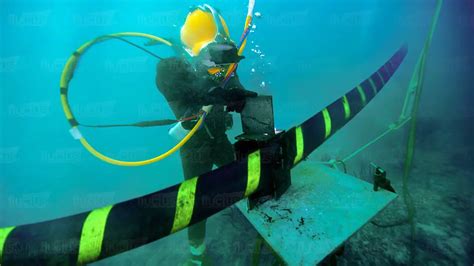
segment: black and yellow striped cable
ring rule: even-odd
[[[296,143],[289,150],[287,155],[294,165],[298,164],[301,160],[305,158],[338,130],[346,124],[369,103],[390,79],[397,69],[407,54],[407,47],[403,46],[382,66],[368,78],[344,95],[300,125],[289,130],[286,137],[290,139],[288,143]]]
[[[365,81],[342,97],[300,125],[289,130],[278,142],[256,151],[244,158],[210,172],[157,192],[102,208],[58,219],[32,224],[0,228],[0,265],[82,265],[106,258],[152,242],[198,222],[230,206],[238,201],[271,186],[270,174],[274,165],[270,163],[281,144],[287,155],[285,159],[288,167],[294,167],[358,113],[381,89],[389,80],[403,60],[407,49],[403,47],[385,64]]]
[[[0,265],[42,265],[46,264],[81,265],[93,262],[134,248],[151,242],[178,231],[202,220],[231,205],[258,190],[261,185],[266,183],[262,174],[272,166],[261,163],[266,155],[258,150],[251,154],[247,159],[235,162],[206,174],[187,180],[182,183],[151,194],[113,205],[67,217],[45,222],[0,229]]]

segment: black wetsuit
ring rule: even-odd
[[[202,106],[210,104],[207,91],[212,88],[221,85],[210,79],[209,75],[205,72],[194,71],[192,67],[184,58],[172,57],[163,60],[159,62],[157,68],[156,85],[168,102],[177,119],[197,113]],[[184,179],[189,179],[208,172],[212,170],[213,165],[221,166],[229,163],[234,160],[234,152],[233,147],[226,134],[227,126],[229,115],[221,104],[215,104],[210,112],[206,117],[204,126],[180,149],[180,153],[184,175]],[[188,233],[189,239],[192,245],[196,247],[203,243],[205,235],[205,220],[189,228]],[[244,89],[237,77],[235,74],[228,82],[227,88],[235,88]]]

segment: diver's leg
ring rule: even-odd
[[[212,155],[214,163],[219,167],[223,166],[230,163],[235,160],[235,154],[233,146],[230,142],[227,137],[227,135],[224,135],[224,137],[217,139],[215,144],[213,146]]]
[[[181,148],[180,153],[182,164],[184,179],[187,180],[203,174],[212,170],[213,163],[210,155],[211,153],[211,148],[209,144],[204,144],[197,147],[186,147]]]
[[[213,165],[210,154],[211,152],[211,148],[208,144],[204,144],[196,147],[183,147],[180,151],[184,177],[187,180],[205,173],[211,171]],[[199,264],[202,262],[202,258],[205,251],[205,245],[204,241],[206,229],[206,220],[202,221],[189,227],[188,228],[188,238],[192,257],[191,262],[195,262],[195,264]]]

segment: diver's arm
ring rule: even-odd
[[[240,81],[236,72],[229,80],[226,85],[225,89],[220,87],[212,88],[208,93],[216,98],[221,100],[226,107],[226,112],[231,112],[236,111],[234,112],[240,113],[243,109],[245,105],[247,98],[252,97],[256,97],[258,94],[252,91],[246,90]]]

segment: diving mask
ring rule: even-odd
[[[231,65],[232,64],[219,64],[221,65],[216,65],[208,68],[207,70],[207,74],[208,72],[210,78],[214,81],[222,81],[226,76],[226,74],[229,69]]]
[[[213,80],[217,81],[221,81],[226,75],[229,69],[233,64],[237,63],[245,57],[238,55],[238,51],[236,47],[233,43],[212,43],[203,48],[199,56],[199,60],[206,68],[208,73]]]

